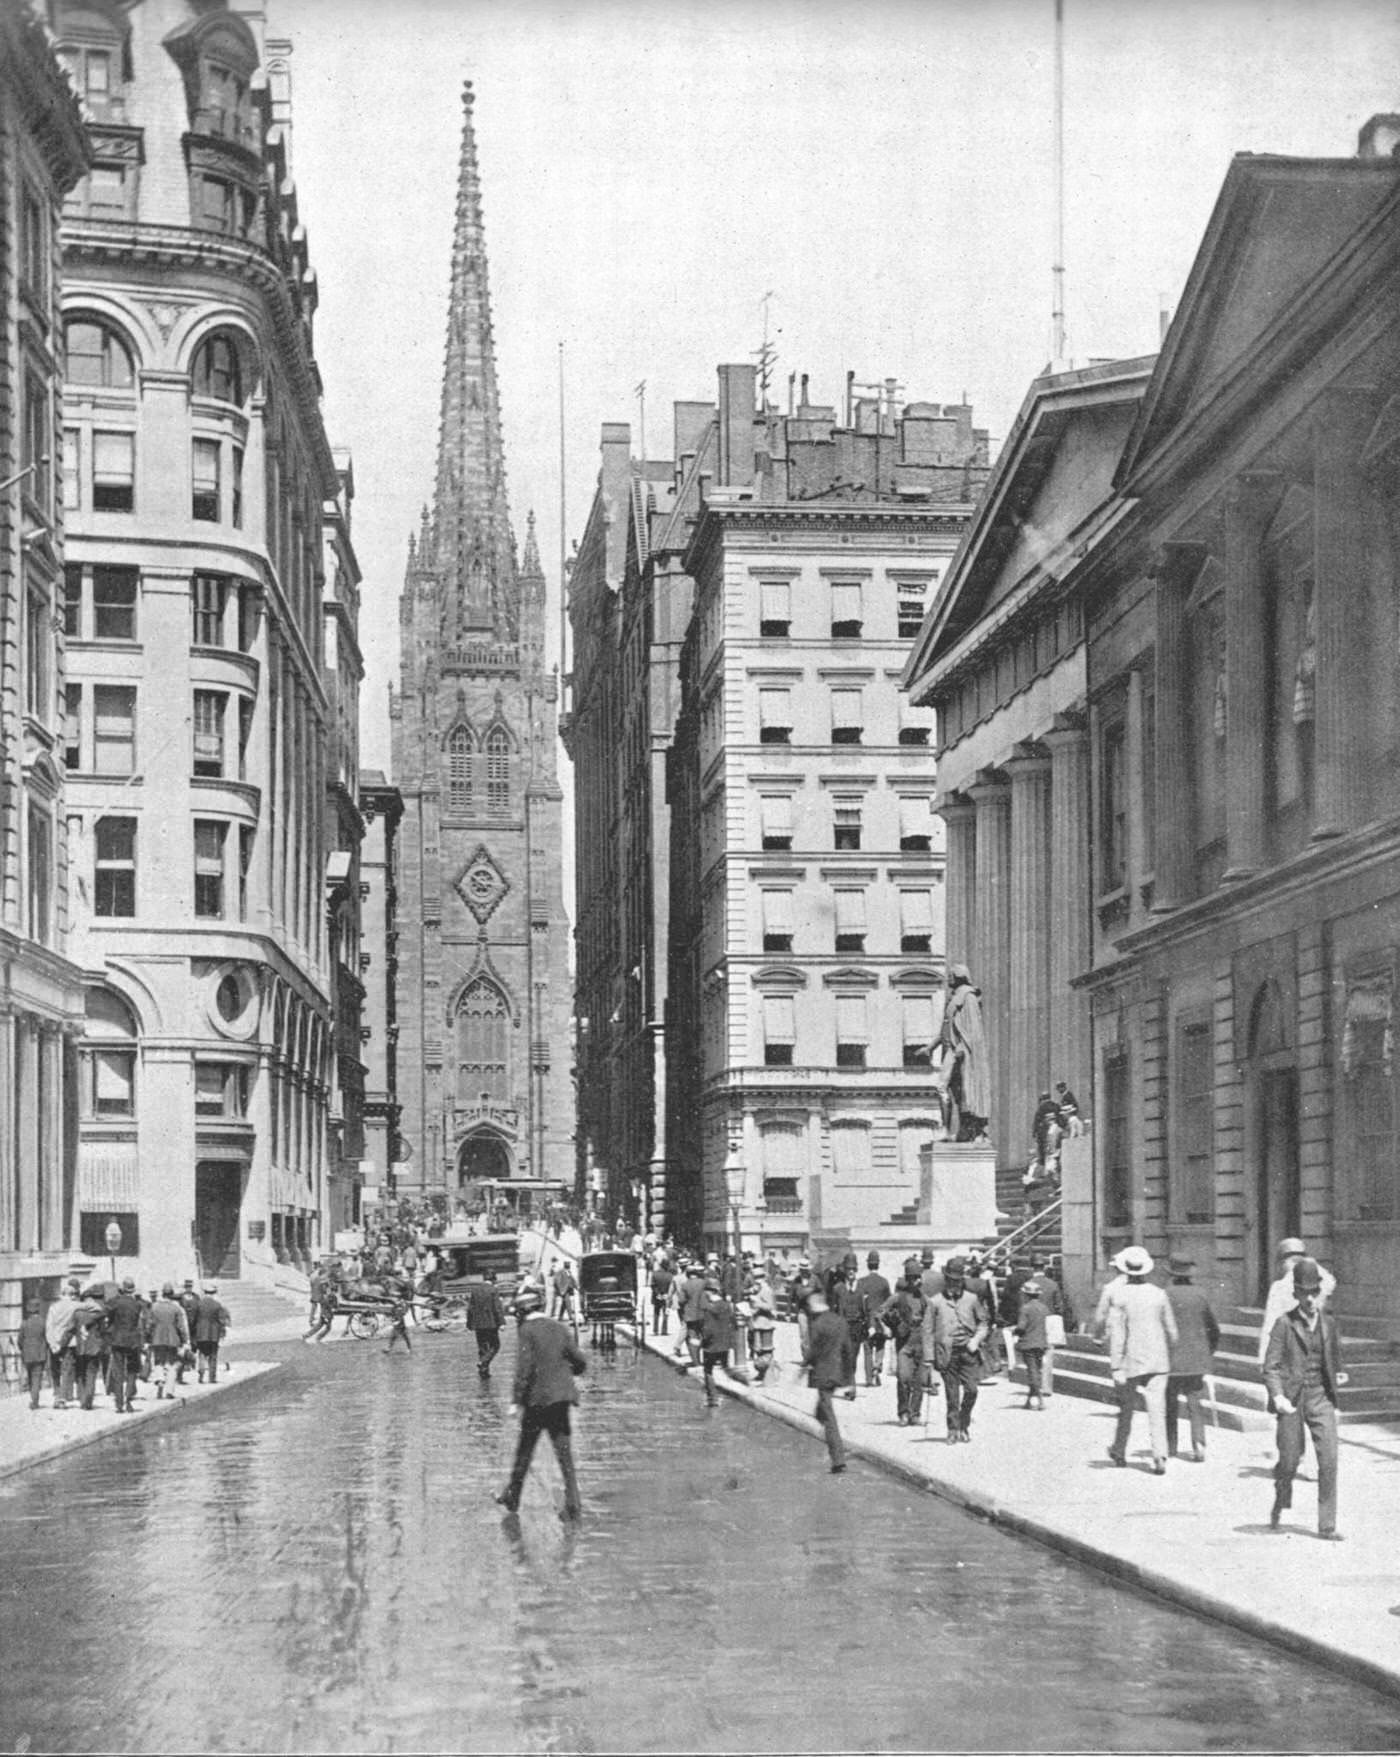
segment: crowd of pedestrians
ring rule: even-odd
[[[217,1382],[220,1348],[231,1322],[213,1281],[198,1290],[189,1278],[177,1294],[173,1281],[143,1297],[132,1277],[86,1285],[72,1278],[47,1306],[31,1297],[19,1333],[19,1351],[31,1410],[38,1410],[47,1385],[53,1409],[93,1410],[99,1396],[109,1400],[116,1413],[132,1413],[147,1386],[154,1386],[156,1401],[170,1397],[192,1372],[200,1384]]]

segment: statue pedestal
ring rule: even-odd
[[[939,1142],[921,1152],[921,1195],[919,1219],[929,1229],[936,1249],[939,1242],[975,1244],[996,1233],[996,1153],[990,1143],[966,1144]]]

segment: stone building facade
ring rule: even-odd
[[[1195,1257],[1202,1279],[1238,1302],[1260,1299],[1280,1236],[1299,1233],[1339,1277],[1339,1310],[1375,1321],[1400,1318],[1394,1270],[1400,1234],[1400,1098],[1393,1046],[1400,942],[1400,578],[1393,488],[1400,457],[1399,119],[1369,123],[1354,160],[1237,157],[1229,172],[1118,469],[1116,491],[1134,507],[1130,528],[1102,553],[1083,589],[1092,781],[1090,998],[1098,1112],[1096,1229],[1106,1249],[1129,1236]]]
[[[61,485],[68,531],[63,612],[68,660],[62,738],[74,897],[74,954],[88,977],[76,1200],[82,1243],[91,1250],[115,1216],[128,1266],[151,1280],[188,1273],[273,1278],[282,1264],[304,1269],[330,1215],[329,1157],[337,998],[327,926],[328,797],[354,753],[336,749],[331,717],[354,721],[353,568],[346,489],[323,428],[312,336],[317,292],[291,172],[285,45],[264,43],[259,12],[185,0],[54,0],[54,33],[87,116],[94,163],[65,206],[65,381]],[[338,708],[326,691],[325,593],[348,666],[336,659]],[[335,555],[336,577],[327,582],[324,542]]]
[[[921,1206],[920,1152],[938,1133],[930,1062],[942,1012],[944,847],[933,809],[932,715],[907,703],[898,687],[911,644],[987,479],[986,441],[965,405],[859,403],[844,427],[831,409],[803,401],[790,416],[755,411],[752,368],[721,367],[714,442],[683,567],[694,583],[694,605],[681,657],[681,707],[667,775],[671,818],[670,1059],[666,1123],[668,1189],[691,1191],[704,1239],[778,1251],[882,1241],[897,1249]]]
[[[1079,580],[1091,556],[1112,539],[1128,508],[1112,491],[1113,476],[1153,365],[1149,358],[1096,364],[1034,380],[1002,449],[981,504],[909,658],[904,682],[912,700],[936,714],[938,806],[947,834],[946,959],[967,964],[982,992],[991,1068],[992,1110],[989,1133],[1001,1169],[1024,1169],[1033,1155],[1032,1120],[1039,1095],[1062,1079],[1090,1114],[1089,1001],[1075,981],[1089,965],[1089,716]],[[1075,1284],[1091,1281],[1098,1257],[1091,1226],[1082,1223],[1092,1205],[1090,1160],[1067,1151],[1063,1163],[1065,1261]],[[1072,1165],[1084,1172],[1078,1188],[1069,1175]]]
[[[392,775],[405,807],[398,840],[401,925],[398,1002],[400,1099],[409,1170],[399,1177],[400,1194],[478,1197],[498,1190],[519,1207],[574,1183],[567,922],[562,901],[561,791],[556,757],[557,679],[545,666],[546,587],[532,525],[518,563],[509,517],[470,86],[466,88],[436,487],[411,548],[400,606],[401,681],[391,701]]]
[[[395,1194],[400,1148],[399,1138],[397,985],[399,949],[397,845],[403,806],[400,795],[379,770],[363,770],[359,779],[359,804],[365,827],[360,851],[359,886],[361,901],[361,960],[365,998],[361,1030],[364,1073],[363,1146],[363,1184],[379,1205]]]
[[[64,511],[58,486],[60,287],[59,217],[62,197],[88,168],[82,120],[41,23],[25,4],[0,8],[0,1351],[6,1356],[27,1296],[49,1296],[76,1253],[77,1045],[83,1020],[82,977],[70,958],[68,841],[61,739],[65,654],[62,630]]]

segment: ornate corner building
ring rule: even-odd
[[[545,669],[546,585],[531,523],[519,563],[509,518],[471,90],[466,87],[435,495],[411,544],[400,609],[401,683],[391,702],[393,780],[404,798],[398,844],[401,933],[397,1006],[401,1153],[393,1175],[399,1194],[504,1187],[518,1198],[528,1190],[573,1185],[567,924],[562,898],[561,796],[556,759],[557,679]]]

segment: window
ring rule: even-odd
[[[192,443],[192,518],[198,521],[218,522],[220,518],[221,478],[221,447],[217,440],[197,438]]]
[[[225,692],[196,690],[194,694],[193,715],[193,774],[198,777],[217,778],[224,774],[224,720],[227,698]]]
[[[830,1129],[833,1180],[837,1182],[868,1182],[872,1176],[871,1130],[867,1124],[856,1122],[837,1122]]]
[[[778,795],[764,795],[760,797],[760,823],[761,845],[765,851],[782,851],[791,849],[793,840],[792,823],[792,797],[786,794]]]
[[[131,512],[134,508],[134,466],[135,436],[129,432],[98,432],[92,433],[93,473],[92,506],[94,511]]]
[[[91,319],[77,318],[69,321],[65,328],[66,365],[64,374],[69,384],[111,389],[131,389],[135,383],[131,356],[125,344],[113,330]]]
[[[1105,1221],[1108,1226],[1116,1228],[1130,1227],[1133,1223],[1132,1200],[1132,1174],[1129,1120],[1130,1095],[1129,1062],[1125,1051],[1109,1054],[1104,1063],[1105,1163]]]
[[[244,401],[240,352],[236,339],[229,332],[216,332],[200,343],[192,359],[191,378],[193,395],[239,405]]]
[[[93,765],[95,774],[126,777],[134,772],[136,689],[130,686],[95,685],[93,691],[94,744]]]
[[[780,639],[789,637],[791,622],[791,587],[787,580],[760,582],[760,635],[764,638]]]
[[[837,993],[836,998],[836,1066],[865,1068],[868,1039],[865,995]]]
[[[195,915],[205,919],[222,919],[224,915],[224,853],[227,826],[223,822],[195,820],[194,829],[195,865]]]
[[[86,192],[86,209],[90,217],[128,217],[132,205],[133,185],[128,182],[127,168],[122,162],[102,164],[94,164],[84,184],[79,186],[78,197],[81,203],[83,188]]]
[[[897,634],[900,639],[912,639],[918,636],[923,621],[924,609],[921,599],[904,596],[902,592],[897,605]]]
[[[793,907],[794,895],[791,889],[765,889],[760,893],[762,922],[762,944],[764,952],[788,952],[792,950],[794,929],[793,920]]]
[[[901,697],[901,722],[898,733],[898,743],[902,746],[926,747],[930,743],[931,727],[927,722],[919,722],[909,717],[914,710],[906,703],[905,698]]]
[[[837,798],[834,804],[834,848],[843,851],[856,851],[861,848],[862,828],[862,804],[859,799]]]
[[[24,706],[28,715],[46,724],[52,709],[51,699],[52,651],[53,638],[50,623],[50,607],[48,595],[40,586],[31,584],[26,591]]]
[[[1126,782],[1126,725],[1121,716],[1104,724],[1100,742],[1100,824],[1101,892],[1115,892],[1126,884],[1127,787]]]
[[[903,1030],[903,1044],[902,1063],[907,1068],[931,1068],[936,1035],[933,994],[906,994],[902,998]]]
[[[69,563],[64,567],[64,635],[71,639],[80,638],[82,630],[83,569],[80,565]]]
[[[1388,1221],[1397,1218],[1393,1036],[1393,977],[1388,969],[1350,976],[1348,982],[1341,1058],[1346,1128],[1350,1143],[1351,1189],[1350,1218],[1365,1221]]]
[[[196,124],[200,131],[250,147],[254,139],[248,80],[239,73],[220,63],[210,60],[202,63],[202,101]]]
[[[795,1040],[795,1011],[793,997],[787,994],[773,995],[763,996],[764,1046],[764,1065],[787,1067],[793,1064]]]
[[[82,762],[81,734],[82,698],[82,685],[68,683],[65,687],[63,732],[64,740],[64,766],[67,771],[80,770]]]
[[[86,1025],[83,1049],[82,1109],[85,1119],[126,1119],[135,1115],[135,1086],[137,1027],[134,1015],[124,1001],[112,991],[100,988],[89,991],[86,1006]],[[129,1236],[123,1219],[123,1236]]]
[[[900,849],[904,852],[929,852],[933,845],[932,800],[930,795],[901,795],[899,800],[900,812]]]
[[[19,265],[21,286],[42,307],[47,300],[49,267],[47,218],[44,205],[36,191],[26,183],[21,186],[20,203]]]
[[[193,643],[198,646],[218,647],[223,645],[224,614],[228,591],[228,582],[222,576],[197,574],[192,582]]]
[[[232,1119],[243,1119],[247,1112],[247,1089],[246,1070],[239,1064],[200,1061],[195,1064],[195,1109],[197,1117]]]
[[[27,846],[28,864],[26,894],[26,926],[29,937],[38,944],[47,945],[50,939],[52,888],[52,825],[48,815],[36,802],[30,801],[27,814]]]
[[[53,431],[50,397],[46,381],[38,371],[26,366],[23,379],[24,397],[21,464],[25,472],[23,492],[44,512],[50,508],[51,458]]]
[[[833,639],[856,639],[861,636],[863,627],[862,588],[860,582],[833,582],[831,586],[831,634]]]
[[[240,186],[222,178],[201,174],[195,178],[195,205],[194,222],[197,228],[234,236],[245,236],[251,225],[254,211],[253,196]]]
[[[507,1102],[509,1097],[509,1068],[508,1053],[511,1022],[504,996],[491,982],[478,978],[469,987],[458,1006],[458,1103],[475,1105],[484,1101]]]
[[[119,102],[119,87],[121,83],[120,46],[112,37],[106,20],[94,12],[86,11],[63,19],[59,26],[65,33],[102,35],[105,40],[98,44],[85,42],[65,43],[58,49],[58,55],[68,73],[75,91],[92,116],[98,119],[110,118]]]
[[[244,450],[240,447],[233,446],[232,452],[231,497],[231,520],[235,528],[242,529],[244,508],[243,491]]]
[[[139,574],[136,568],[97,566],[93,568],[93,638],[100,640],[134,640],[136,636],[136,619]]]
[[[103,817],[98,819],[95,828],[94,911],[99,918],[134,918],[136,895],[136,820],[132,818]]]
[[[500,726],[492,729],[486,740],[487,808],[492,815],[503,815],[509,808],[509,736]]]
[[[777,1124],[763,1127],[760,1136],[760,1146],[764,1199],[769,1213],[794,1214],[801,1212],[802,1204],[799,1190],[807,1171],[805,1131],[797,1125]]]
[[[862,691],[858,688],[832,688],[832,722],[831,743],[836,744],[858,744],[862,741],[863,729]]]
[[[239,828],[239,920],[246,921],[248,917],[249,887],[255,842],[255,828],[245,825]]]
[[[257,588],[250,585],[240,585],[237,591],[237,638],[239,651],[251,654],[256,643],[259,625],[259,600]]]
[[[250,698],[240,696],[238,700],[238,780],[244,781],[248,780],[248,755],[254,720],[255,704]]]
[[[932,917],[932,891],[925,889],[911,889],[900,891],[900,951],[906,953],[926,953],[931,950],[933,922]]]
[[[862,952],[865,946],[866,924],[865,894],[862,888],[837,888],[835,892],[835,951],[840,952]]]
[[[81,447],[79,429],[64,427],[62,435],[62,504],[65,511],[78,510],[81,505]]]
[[[448,736],[448,806],[450,811],[470,813],[472,800],[472,754],[470,733],[465,727],[457,726]]]
[[[1187,1224],[1209,1224],[1214,1216],[1213,1142],[1213,1111],[1214,1085],[1212,1025],[1208,1020],[1183,1023],[1178,1031],[1177,1090],[1177,1143],[1173,1158],[1175,1177],[1175,1218]]]
[[[792,731],[790,701],[790,691],[784,687],[761,687],[759,692],[760,700],[760,742],[766,744],[790,744]]]

